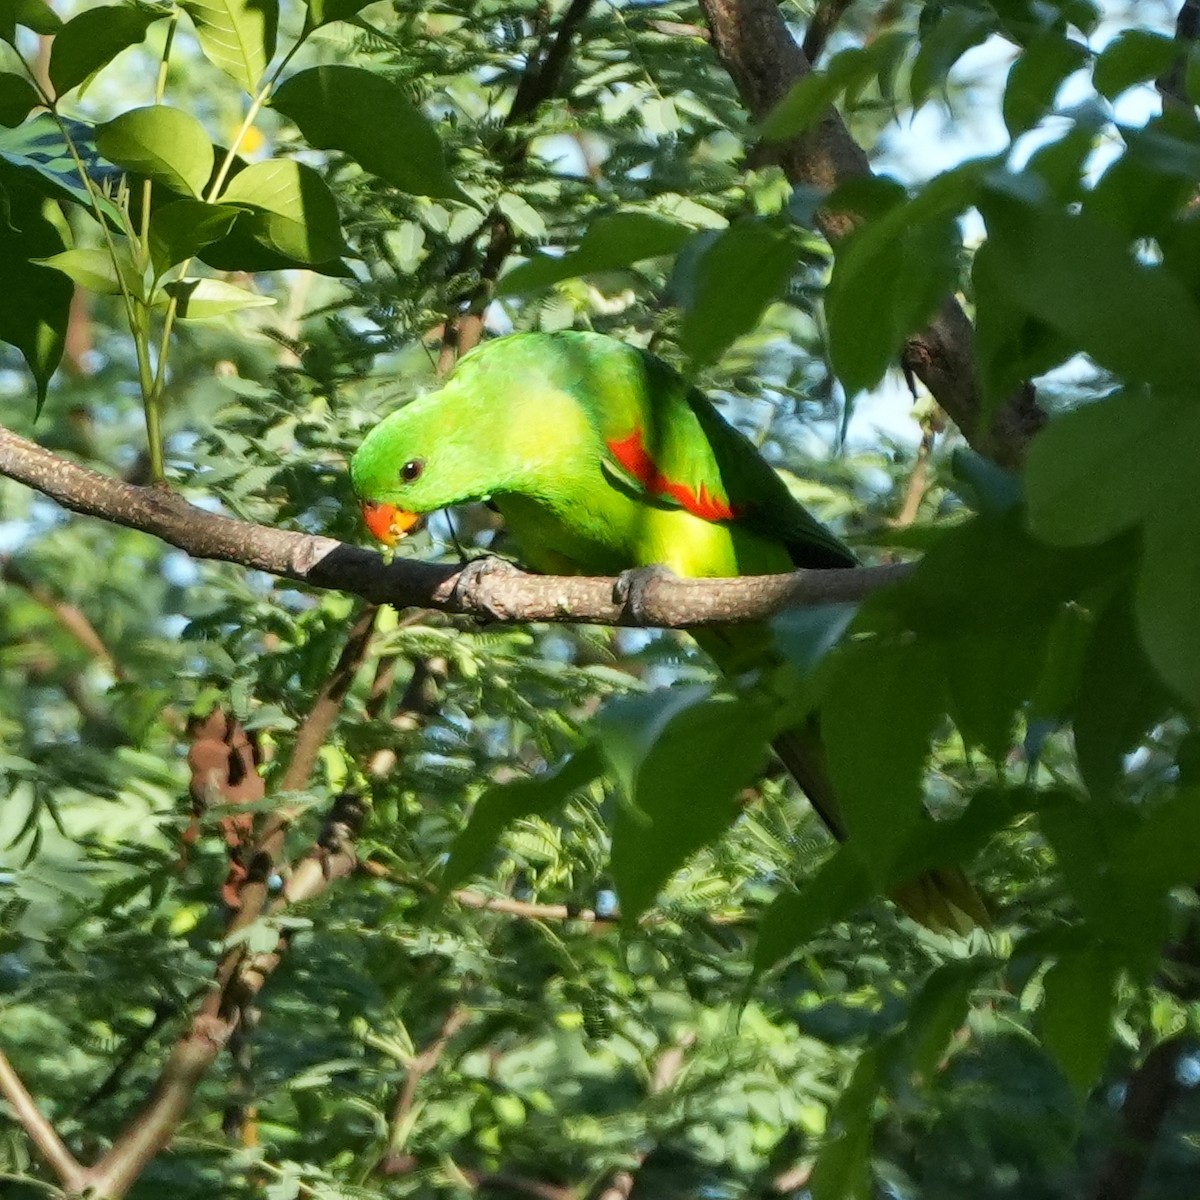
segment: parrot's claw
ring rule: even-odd
[[[494,555],[484,555],[467,562],[458,573],[450,594],[457,605],[481,618],[488,617],[495,620],[502,620],[507,614],[492,604],[489,597],[490,585],[500,580],[522,574],[519,568],[508,560]]]
[[[653,584],[678,580],[676,574],[665,566],[657,564],[623,571],[617,576],[613,588],[613,600],[623,608],[622,622],[638,625],[654,624],[648,606],[648,590]]]

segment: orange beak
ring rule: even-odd
[[[401,510],[390,504],[363,501],[361,507],[366,526],[375,538],[386,545],[393,546],[399,539],[407,534],[420,520],[419,514]]]

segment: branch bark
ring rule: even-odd
[[[882,587],[897,583],[912,571],[912,563],[858,569],[804,570],[789,574],[717,579],[653,578],[637,591],[637,600],[614,598],[614,579],[530,575],[519,571],[465,574],[460,566],[400,559],[386,564],[378,553],[326,538],[262,526],[208,512],[161,488],[135,486],[69,462],[0,426],[0,473],[28,485],[74,511],[147,532],[197,558],[231,562],[315,587],[354,593],[375,604],[426,608],[506,623],[538,621],[683,628],[764,620],[786,608],[858,601]]]
[[[1134,1200],[1138,1194],[1165,1119],[1181,1090],[1177,1074],[1179,1062],[1194,1046],[1194,1040],[1184,1033],[1162,1042],[1151,1051],[1130,1079],[1121,1112],[1123,1129],[1098,1172],[1092,1195],[1093,1200]]]
[[[1028,442],[1045,420],[1031,387],[1022,388],[986,425],[982,420],[982,401],[976,372],[973,327],[957,301],[950,297],[928,325],[909,339],[902,354],[903,365],[919,377],[976,451],[1009,468],[1022,462]],[[700,0],[719,58],[731,76],[752,118],[761,122],[795,84],[812,72],[811,62],[792,38],[776,0]],[[827,192],[846,180],[871,174],[869,160],[832,106],[812,130],[779,146],[779,161],[791,182]],[[821,208],[815,217],[820,230],[832,244],[849,234],[859,222],[856,214]]]

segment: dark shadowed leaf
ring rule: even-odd
[[[0,124],[11,128],[20,124],[34,107],[40,103],[36,92],[31,84],[22,76],[3,71],[0,75]]]
[[[768,304],[777,298],[792,273],[798,252],[788,234],[765,222],[746,219],[733,224],[713,241],[696,263],[690,293],[686,298],[680,337],[681,347],[697,363],[715,362],[736,339],[754,328]]]
[[[262,218],[253,227],[253,235],[277,252],[307,264],[323,263],[338,257],[345,248],[333,195],[321,175],[312,168],[290,160],[277,159],[251,165],[232,179],[219,199],[221,204],[248,207]]]
[[[47,386],[62,357],[73,287],[69,279],[60,272],[29,261],[57,253],[64,248],[58,229],[41,214],[41,197],[30,189],[8,185],[4,175],[0,177],[0,260],[3,264],[5,284],[0,290],[0,339],[16,347],[22,354],[36,383],[38,411],[45,399]]]
[[[933,728],[946,709],[943,677],[934,656],[915,643],[891,644],[877,638],[843,647],[820,715],[831,775],[851,840],[876,879],[883,881],[922,811],[921,778]]]
[[[169,268],[193,256],[200,250],[227,235],[241,211],[236,207],[210,204],[190,199],[182,199],[157,206],[152,213],[150,227],[150,251],[155,270],[160,274]]]
[[[1200,714],[1200,623],[1196,617],[1200,594],[1200,492],[1196,475],[1178,475],[1169,459],[1159,464],[1167,479],[1159,503],[1144,525],[1142,558],[1136,587],[1135,608],[1138,628],[1149,659],[1161,677],[1195,714]],[[1195,406],[1181,435],[1187,439],[1172,447],[1181,469],[1194,471],[1200,460],[1200,406]]]
[[[593,783],[603,768],[603,760],[596,746],[588,745],[575,753],[556,769],[535,777],[492,786],[481,795],[466,826],[453,842],[440,887],[444,895],[474,873],[483,863],[506,827],[518,818],[546,814],[565,803],[571,794]]]
[[[597,720],[601,746],[625,792],[626,802],[617,811],[613,831],[611,869],[624,920],[633,921],[652,904],[666,881],[689,857],[728,827],[740,812],[737,793],[753,781],[768,755],[768,725],[762,704],[707,693],[706,689],[685,688],[609,702]]]
[[[980,205],[996,252],[990,258],[991,275],[1007,292],[1010,301],[1063,333],[1100,365],[1130,380],[1188,389],[1200,374],[1200,312],[1186,288],[1164,268],[1137,261],[1130,246],[1110,228],[1089,216],[1064,214],[1056,209],[1035,207],[993,191]],[[1146,326],[1160,331],[1161,337],[1147,339],[1143,333]]]
[[[1042,1011],[1042,1041],[1070,1084],[1078,1102],[1082,1103],[1100,1076],[1107,1058],[1112,1036],[1112,1021],[1119,968],[1117,960],[1102,947],[1088,947],[1063,955],[1047,973],[1044,982],[1045,996]]]
[[[835,922],[847,918],[876,892],[862,859],[849,846],[841,846],[797,892],[788,892],[779,896],[765,912],[759,926],[753,962],[755,976],[761,976],[802,947],[813,937]]]
[[[979,167],[974,164],[936,178],[909,202],[895,206],[853,233],[839,245],[825,301],[831,362],[849,395],[875,386],[898,357],[906,336],[921,328],[958,283],[961,242],[957,216],[971,203]]]
[[[627,268],[643,260],[676,253],[693,233],[688,226],[650,213],[628,212],[601,217],[591,223],[575,251],[560,256],[540,255],[515,267],[504,275],[496,291],[501,295],[513,295],[540,289],[562,280],[592,273]]]
[[[1130,597],[1124,593],[1110,602],[1101,614],[1086,648],[1073,723],[1075,747],[1081,774],[1094,799],[1110,797],[1122,773],[1122,759],[1135,748],[1152,723],[1162,715],[1169,703],[1167,692],[1148,661],[1138,638],[1130,609]]]
[[[1169,68],[1179,53],[1178,45],[1173,38],[1163,33],[1144,28],[1123,29],[1105,46],[1093,65],[1093,81],[1097,91],[1110,100],[1134,85],[1154,80]]]
[[[1027,461],[1024,480],[1031,528],[1037,536],[1056,545],[1075,546],[1099,543],[1138,523],[1154,507],[1169,478],[1168,463],[1180,443],[1193,446],[1200,427],[1200,408],[1188,399],[1173,400],[1137,391],[1126,391],[1075,410],[1051,422],[1034,441]]]
[[[1046,114],[1066,77],[1085,63],[1088,57],[1087,48],[1069,38],[1054,34],[1032,41],[1014,63],[1009,73],[1003,100],[1003,116],[1010,136],[1015,138],[1032,127]]]
[[[880,1066],[882,1046],[876,1045],[861,1055],[849,1082],[830,1114],[830,1124],[825,1143],[814,1164],[808,1190],[814,1200],[872,1200],[876,1193],[872,1170],[873,1111],[882,1085]]]
[[[61,96],[85,81],[93,72],[104,66],[125,49],[142,41],[150,25],[166,16],[166,11],[115,4],[84,10],[70,19],[57,34],[51,46],[49,74],[56,95]]]
[[[996,968],[995,960],[984,957],[948,962],[932,972],[921,987],[910,1004],[903,1035],[903,1052],[912,1070],[928,1083],[947,1054],[953,1038],[966,1021],[972,992],[982,979]]]
[[[373,72],[356,67],[331,65],[304,70],[286,81],[273,95],[272,105],[293,120],[313,147],[344,151],[370,173],[406,192],[473,203],[452,177],[446,165],[442,146],[434,127],[397,85]]]
[[[0,39],[14,45],[17,27],[23,27],[45,36],[54,35],[62,26],[62,21],[44,0],[0,0]]]

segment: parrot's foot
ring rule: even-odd
[[[648,591],[653,584],[678,580],[678,575],[661,564],[625,570],[618,575],[613,587],[613,600],[623,607],[622,622],[640,625],[654,624],[648,608]]]
[[[491,603],[488,593],[491,585],[501,580],[524,574],[521,570],[508,560],[494,555],[485,555],[468,561],[462,568],[454,584],[451,595],[455,602],[467,611],[496,620],[504,619],[507,613]]]

